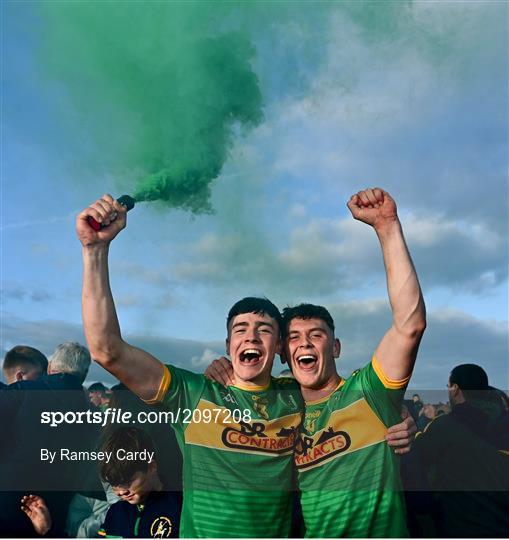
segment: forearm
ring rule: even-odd
[[[400,333],[411,338],[420,338],[425,328],[426,322],[425,306],[417,275],[406,244],[399,219],[396,219],[376,229],[376,231],[381,245],[386,273],[388,293],[393,315],[393,328]]]
[[[114,361],[120,356],[123,344],[120,329],[109,282],[108,259],[109,245],[83,247],[83,278],[82,301],[82,313],[85,335],[92,357],[102,365]]]

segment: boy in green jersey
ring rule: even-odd
[[[125,342],[122,338],[109,284],[108,265],[109,244],[126,225],[126,209],[109,195],[105,195],[78,215],[76,226],[78,236],[82,244],[84,269],[82,306],[85,335],[93,358],[146,402],[166,406],[173,414],[173,424],[183,455],[184,500],[180,532],[183,537],[285,537],[289,536],[292,501],[293,451],[303,412],[303,401],[297,384],[293,381],[270,379],[274,357],[281,349],[281,316],[279,310],[267,299],[247,298],[235,304],[228,315],[226,349],[232,360],[237,384],[226,389],[200,375],[162,363],[150,354]],[[88,225],[89,216],[104,226],[97,231]]]
[[[394,201],[387,192],[376,188],[362,191],[350,198],[348,206],[354,218],[372,226],[380,241],[386,270],[388,291],[393,315],[392,325],[379,343],[370,362],[345,380],[337,372],[335,360],[340,355],[340,341],[334,337],[334,323],[326,308],[305,304],[284,310],[285,356],[300,386],[306,405],[306,412],[295,457],[307,537],[399,537],[407,535],[403,494],[400,482],[397,458],[386,443],[387,427],[398,420],[405,388],[411,375],[420,341],[425,328],[425,307],[416,273],[406,246]]]

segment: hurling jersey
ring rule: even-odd
[[[301,496],[301,502],[307,537],[397,537],[408,536],[405,521],[405,507],[400,481],[397,457],[385,441],[387,427],[400,422],[400,408],[408,378],[401,381],[390,381],[383,374],[374,357],[372,362],[346,379],[342,379],[334,392],[329,396],[320,400],[306,403],[305,417],[296,449],[295,459]]]
[[[183,475],[184,497],[180,531],[181,537],[285,537],[289,536],[292,505],[293,473],[293,453],[304,408],[298,385],[292,380],[272,379],[267,387],[248,390],[233,386],[226,387],[208,380],[204,376],[167,365],[157,398],[174,415],[173,424],[183,456]]]

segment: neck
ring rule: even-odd
[[[335,372],[327,381],[325,384],[318,388],[314,388],[301,386],[301,392],[304,399],[307,402],[315,401],[321,399],[330,395],[337,387],[341,379],[341,377]]]
[[[258,377],[253,380],[246,380],[242,379],[236,375],[235,378],[235,386],[237,386],[248,390],[251,389],[255,390],[260,387],[267,387],[270,382],[270,373],[268,376]]]

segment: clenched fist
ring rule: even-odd
[[[389,193],[379,188],[369,188],[352,195],[347,205],[354,218],[370,225],[377,229],[379,229],[398,220],[396,203],[392,198]]]
[[[81,212],[77,217],[76,224],[76,229],[78,237],[83,246],[89,246],[103,244],[109,244],[126,225],[127,209],[110,195],[106,194]],[[97,231],[92,228],[88,221],[90,216],[104,227]]]

